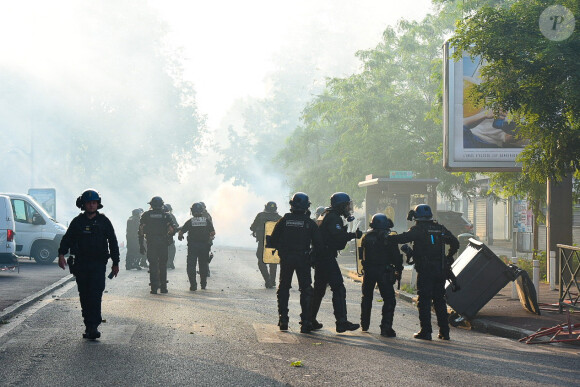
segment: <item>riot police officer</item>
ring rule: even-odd
[[[266,221],[278,221],[281,217],[277,212],[277,206],[275,202],[271,201],[265,204],[264,211],[257,214],[250,228],[254,237],[258,243],[258,247],[256,253],[258,260],[258,267],[264,279],[266,288],[274,288],[276,285],[276,278],[277,264],[265,264],[263,260],[265,225]]]
[[[324,247],[321,254],[318,254],[315,264],[314,285],[314,291],[312,305],[312,321],[313,329],[319,329],[323,327],[316,319],[320,306],[328,285],[330,285],[333,295],[332,300],[337,332],[353,331],[359,328],[359,324],[350,323],[347,319],[346,292],[342,275],[336,258],[339,250],[344,249],[348,241],[362,236],[362,232],[358,229],[354,232],[348,232],[342,217],[346,217],[349,222],[353,220],[351,199],[346,193],[338,192],[332,195],[330,199],[330,207],[325,210],[324,217],[319,226],[322,236]]]
[[[322,220],[322,216],[326,209],[324,206],[318,206],[315,212],[314,219],[317,223],[318,226],[320,224]]]
[[[299,285],[301,310],[301,333],[309,333],[312,329],[310,314],[311,310],[312,285],[310,265],[311,243],[314,247],[313,253],[320,252],[322,248],[322,239],[317,224],[308,216],[307,211],[310,204],[308,196],[304,193],[300,192],[294,194],[290,202],[290,213],[285,214],[276,224],[272,233],[268,240],[268,246],[277,249],[280,257],[280,279],[277,294],[279,318],[278,327],[283,331],[288,329],[288,303],[293,274],[295,270]]]
[[[158,288],[163,293],[167,293],[167,270],[168,248],[168,237],[174,233],[173,223],[171,217],[164,210],[164,203],[162,197],[156,196],[149,202],[151,209],[142,214],[140,222],[139,234],[140,251],[142,255],[147,254],[147,258],[149,262],[149,266],[151,294],[157,294]],[[143,245],[146,238],[147,248]]]
[[[127,222],[126,231],[127,250],[126,253],[126,270],[134,269],[141,270],[140,262],[141,258],[139,251],[139,246],[138,233],[140,222],[140,217],[143,211],[141,208],[132,210],[132,216],[128,218]]]
[[[174,261],[176,253],[176,248],[174,238],[174,234],[170,234],[172,235],[168,235],[168,256],[167,267],[171,269],[175,269]],[[179,225],[175,217],[172,212],[172,206],[166,202],[164,205],[164,210],[168,213],[171,218],[172,224],[173,229],[176,233],[179,229]]]
[[[362,260],[363,270],[362,296],[361,303],[361,331],[368,331],[370,323],[374,287],[378,285],[379,291],[383,301],[381,326],[381,336],[395,337],[396,333],[392,326],[396,301],[393,286],[396,280],[400,278],[403,269],[402,256],[396,242],[386,240],[394,223],[387,216],[381,213],[376,213],[372,218],[369,231],[362,237],[361,244],[362,253],[358,258]]]
[[[432,335],[431,316],[431,304],[433,303],[439,328],[438,339],[449,340],[449,330],[447,309],[444,297],[447,266],[453,262],[453,255],[458,251],[459,243],[456,237],[443,226],[432,219],[433,215],[430,207],[422,203],[409,212],[408,220],[416,220],[416,224],[407,231],[399,235],[390,236],[389,239],[400,243],[413,242],[414,257],[417,274],[418,306],[421,330],[413,336],[418,339],[431,340]],[[449,251],[445,255],[445,245],[450,245]]]
[[[199,263],[199,269],[201,289],[205,289],[207,284],[208,268],[210,248],[215,232],[212,221],[203,215],[203,206],[199,203],[194,203],[191,208],[191,213],[193,217],[184,224],[179,232],[178,237],[180,241],[184,238],[183,234],[188,233],[187,241],[188,245],[187,262],[187,272],[190,284],[190,291],[197,291],[196,271],[196,267]]]
[[[119,269],[119,251],[117,239],[111,221],[97,210],[103,207],[100,195],[95,189],[87,189],[76,199],[76,206],[84,211],[72,220],[60,243],[58,264],[63,270],[67,264],[64,255],[70,251],[71,255],[68,262],[71,273],[75,276],[79,294],[83,319],[86,329],[82,337],[93,340],[101,336],[98,327],[102,321],[101,310],[102,295],[105,288],[105,275],[107,262],[110,256],[113,262],[111,275],[117,276]]]

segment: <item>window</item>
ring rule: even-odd
[[[11,199],[14,214],[14,218],[16,222],[32,224],[33,217],[38,213],[31,205],[23,200],[17,199]]]

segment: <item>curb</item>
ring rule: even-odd
[[[69,275],[54,283],[48,286],[34,294],[25,298],[22,300],[6,308],[0,312],[0,322],[3,322],[9,319],[43,297],[57,289],[63,287],[67,283],[74,279],[74,275],[70,274]]]
[[[474,318],[476,319],[470,320],[470,329],[479,332],[505,338],[518,340],[528,336],[535,332],[483,319]],[[399,290],[395,290],[396,297],[404,301],[415,304],[417,303],[417,295],[412,294]],[[353,270],[341,267],[341,271],[344,276],[351,279],[356,282],[362,282],[362,277],[359,277],[357,272]]]

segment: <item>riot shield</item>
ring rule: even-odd
[[[272,248],[266,248],[266,238],[272,234],[274,227],[276,223],[275,221],[268,221],[264,223],[265,227],[264,240],[263,242],[264,246],[263,252],[262,259],[265,264],[280,264],[280,258],[277,251]]]
[[[364,275],[363,274],[363,268],[362,263],[364,259],[364,253],[362,247],[362,236],[361,238],[355,239],[355,254],[357,273],[359,277]]]

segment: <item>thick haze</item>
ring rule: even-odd
[[[0,192],[27,192],[28,188],[57,188],[57,219],[66,224],[77,212],[73,201],[85,188],[94,187],[102,193],[105,213],[113,220],[120,241],[124,239],[126,219],[134,208],[146,208],[151,196],[159,195],[172,205],[178,221],[182,224],[189,216],[189,208],[194,201],[204,201],[213,217],[217,233],[216,244],[254,246],[248,227],[267,201],[276,200],[281,213],[287,210],[289,190],[282,176],[239,149],[260,174],[246,186],[234,185],[216,172],[216,164],[222,156],[215,150],[224,144],[228,127],[241,128],[243,111],[239,108],[268,98],[276,81],[300,72],[309,79],[299,81],[310,85],[300,98],[322,88],[326,77],[346,75],[358,71],[354,51],[374,47],[386,26],[402,18],[419,19],[428,11],[429,1],[414,1],[399,5],[386,1],[312,1],[276,2],[259,0],[242,2],[232,1],[198,2],[184,1],[1,1],[0,32],[3,50],[0,56],[0,160],[4,169],[0,179]],[[292,65],[308,62],[317,68],[295,69]]]

